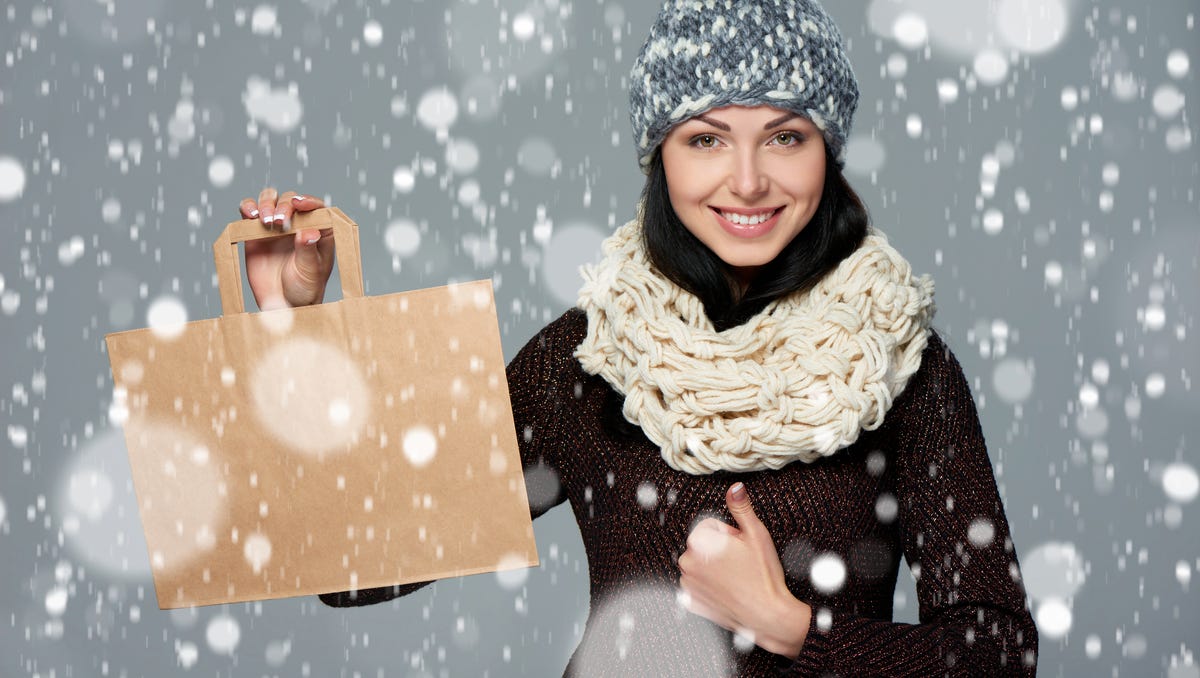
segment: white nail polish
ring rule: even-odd
[[[282,223],[285,219],[285,215],[282,213],[276,213],[274,216],[274,221]]]
[[[259,213],[260,212],[256,209],[255,209],[250,212],[249,217],[254,218],[258,217]]]
[[[318,242],[318,238],[313,238],[306,241],[308,245],[316,244],[314,243]]]

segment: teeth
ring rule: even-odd
[[[773,217],[776,212],[775,210],[763,213],[752,216],[725,212],[721,212],[722,216],[731,222],[742,225],[755,225],[763,223]]]

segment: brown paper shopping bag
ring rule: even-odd
[[[123,426],[160,608],[256,600],[367,588],[532,566],[538,563],[518,449],[490,280],[370,297],[364,297],[357,226],[335,207],[294,215],[294,228],[332,229],[344,298],[334,303],[253,313],[244,313],[237,243],[260,238],[295,236],[266,230],[256,219],[230,223],[213,246],[224,315],[218,318],[106,335],[118,410],[128,412]]]

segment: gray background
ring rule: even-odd
[[[209,245],[243,199],[267,185],[320,194],[360,223],[367,292],[379,294],[489,277],[494,280],[507,358],[574,301],[579,265],[596,257],[601,238],[632,215],[640,183],[627,123],[625,75],[649,28],[657,3],[602,0],[472,0],[370,3],[332,0],[280,3],[60,0],[41,4],[9,0],[0,11],[0,439],[0,674],[50,676],[273,675],[358,676],[559,675],[580,636],[587,611],[587,565],[573,517],[564,505],[535,523],[542,565],[513,589],[489,574],[447,581],[400,601],[348,612],[324,608],[313,597],[165,613],[157,609],[122,440],[110,412],[114,391],[102,335],[158,322],[151,305],[198,319],[220,315]],[[829,4],[848,41],[863,93],[850,148],[848,175],[893,243],[937,284],[937,325],[970,378],[1041,634],[1040,675],[1200,676],[1191,655],[1200,643],[1200,607],[1192,578],[1200,562],[1195,493],[1200,233],[1192,105],[1198,98],[1196,1],[878,0]],[[897,587],[897,621],[917,620],[913,578],[903,569]]]

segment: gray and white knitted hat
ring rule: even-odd
[[[833,156],[840,161],[860,93],[838,28],[816,0],[666,0],[632,69],[630,81],[630,113],[642,171],[647,173],[654,153],[673,126],[708,110],[728,105],[769,105],[795,112],[811,120],[821,130]]]

